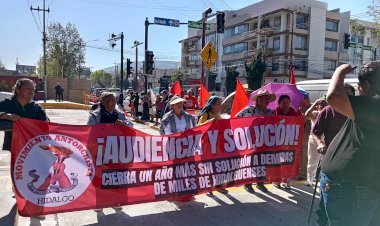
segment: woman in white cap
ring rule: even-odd
[[[159,131],[161,135],[167,135],[182,132],[186,130],[190,129],[196,126],[195,118],[191,115],[187,113],[183,110],[183,107],[185,99],[178,97],[180,96],[174,95],[170,100],[171,110],[164,115],[161,122],[160,126]],[[191,194],[186,196],[180,197],[175,197],[173,200],[186,202],[187,201],[191,201],[193,197]]]
[[[276,100],[276,95],[272,94],[267,90],[263,89],[264,90],[259,90],[257,94],[251,98],[253,99],[251,100],[255,101],[255,106],[248,106],[246,107],[238,113],[236,114],[235,118],[248,117],[256,116],[269,115],[274,115],[273,111],[269,109],[267,109],[268,104]],[[243,186],[245,190],[250,193],[255,193],[254,188],[253,190],[252,184],[247,184]],[[264,185],[264,183],[257,183],[257,188],[262,191],[264,192],[268,192],[267,188]]]
[[[172,110],[165,114],[163,117],[161,122],[159,131],[161,135],[165,135],[182,132],[186,130],[190,129],[196,126],[195,118],[191,115],[187,113],[183,110],[183,102],[186,100],[176,95],[170,99],[170,105]]]

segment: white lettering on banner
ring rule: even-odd
[[[134,171],[125,171],[117,172],[119,171],[115,171],[111,172],[105,173],[103,171],[102,176],[102,184],[103,186],[112,185],[124,185],[136,183],[136,172]]]
[[[208,137],[210,142],[211,148],[211,153],[214,154],[215,154],[217,150],[216,149],[217,140],[218,134],[218,130],[214,130],[212,131],[207,131]]]
[[[190,157],[197,155],[203,155],[201,138],[202,134],[198,134],[180,138],[169,137],[154,137],[148,136],[144,137],[138,136],[108,136],[104,139],[97,138],[98,146],[98,152],[96,162],[97,165],[108,164],[137,162],[159,162]],[[104,145],[104,140],[106,141]]]
[[[215,154],[222,151],[229,153],[236,151],[245,151],[249,149],[264,147],[285,146],[291,146],[298,145],[300,125],[292,124],[285,124],[285,118],[277,124],[272,124],[258,125],[250,127],[240,127],[233,129],[228,128],[223,131],[215,130],[207,131],[203,134],[190,135],[181,137],[154,136],[109,136],[97,139],[98,145],[98,149],[96,163],[97,165],[123,163],[127,164],[132,162],[136,163],[147,162],[157,162],[179,160],[198,155],[201,156],[204,154],[202,148],[202,135],[207,136],[203,140],[211,145],[206,147],[210,154]],[[219,138],[224,138],[224,141],[218,146]],[[223,134],[223,137],[218,137],[219,132]]]

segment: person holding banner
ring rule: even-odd
[[[163,117],[161,122],[159,131],[161,135],[165,135],[177,133],[193,128],[196,125],[194,117],[190,114],[186,113],[183,108],[185,100],[177,95],[176,95],[171,98],[169,103],[171,107],[172,110],[165,114]]]
[[[32,80],[25,78],[17,80],[13,88],[14,95],[9,99],[5,99],[0,102],[0,119],[3,120],[11,121],[11,122],[19,120],[23,118],[27,118],[45,121],[49,121],[45,111],[41,105],[33,101],[33,98],[35,94],[35,84]],[[11,151],[12,131],[5,131],[4,141],[3,146],[3,150]]]
[[[266,115],[270,116],[274,115],[273,111],[267,108],[270,102],[272,102],[276,100],[276,96],[268,91],[269,90],[262,89],[264,90],[259,90],[256,95],[252,97],[252,100],[255,101],[255,106],[248,106],[246,107],[238,113],[236,114],[235,118],[248,117],[257,116],[261,116]],[[247,184],[243,186],[245,190],[250,193],[255,193],[254,188],[253,190],[252,184]],[[263,192],[268,192],[267,188],[264,185],[264,183],[257,183],[257,188]]]
[[[291,101],[289,96],[287,95],[281,95],[278,100],[278,104],[279,106],[280,107],[276,108],[276,115],[291,116],[299,116],[300,114],[295,111],[290,105]],[[289,184],[289,178],[287,178],[283,177],[281,182],[275,182],[273,183],[275,187],[281,189],[281,183],[282,183],[285,189],[291,189],[291,188]]]
[[[116,99],[113,93],[109,92],[103,92],[100,97],[100,104],[98,108],[90,113],[90,116],[88,120],[87,125],[91,125],[103,123],[115,123],[116,125],[133,126],[133,124],[126,119],[124,112],[121,111],[116,109]]]
[[[198,113],[197,120],[197,125],[202,125],[213,121],[222,119],[221,112],[221,110],[222,98],[218,96],[211,96],[207,101],[205,106],[199,114]],[[229,190],[223,189],[218,189],[219,192],[223,194],[227,194]],[[208,192],[207,195],[209,196],[213,196],[213,192]]]
[[[184,105],[185,99],[182,98],[176,95],[174,95],[170,100],[169,105],[170,103],[171,110],[163,116],[160,126],[159,131],[160,135],[166,135],[183,132],[184,131],[192,128],[196,126],[195,118],[190,114],[184,111]],[[174,199],[178,201],[190,201],[193,197],[193,195],[189,195],[182,197],[175,197]]]

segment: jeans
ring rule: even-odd
[[[358,178],[358,183],[356,184],[350,183],[343,180],[341,181],[334,179],[330,180],[327,174],[321,173],[321,192],[328,220],[328,225],[333,226],[365,226],[380,225],[379,219],[380,207],[380,196],[379,192],[369,186],[360,184],[360,178]]]

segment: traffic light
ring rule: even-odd
[[[145,74],[150,74],[150,76],[153,72],[154,68],[154,59],[153,61],[154,56],[153,51],[146,50],[145,55]]]
[[[217,33],[224,33],[225,25],[224,27],[225,19],[225,15],[222,11],[221,13],[218,13],[217,16]]]
[[[111,48],[115,48],[113,47],[116,46],[116,42],[115,44],[116,40],[116,35],[112,33],[110,36],[110,39],[107,41],[109,41],[109,45]]]
[[[129,76],[133,73],[132,72],[133,67],[131,66],[133,62],[132,63],[128,57],[127,59],[127,76]]]
[[[344,48],[347,49],[349,48],[350,42],[350,37],[351,35],[347,33],[345,33],[344,36]]]

